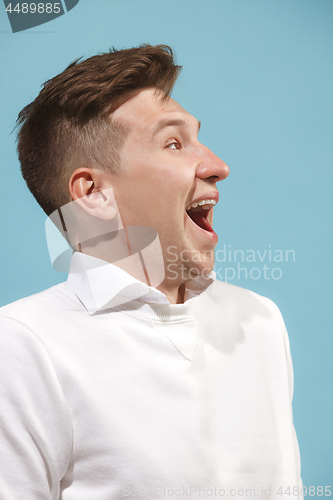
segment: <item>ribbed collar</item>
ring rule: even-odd
[[[116,307],[138,315],[146,315],[148,310],[162,320],[170,317],[171,309],[173,318],[182,317],[186,314],[188,301],[199,295],[211,285],[215,279],[214,271],[206,278],[200,277],[186,283],[185,304],[170,304],[166,296],[159,290],[144,283],[133,277],[125,271],[111,263],[74,251],[66,286],[75,293],[90,314]]]

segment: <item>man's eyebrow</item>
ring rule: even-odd
[[[167,118],[160,121],[159,121],[153,131],[154,136],[158,133],[164,128],[172,126],[187,126],[188,122],[182,118],[174,119]],[[201,125],[201,121],[197,121],[198,125],[198,132],[199,132]]]

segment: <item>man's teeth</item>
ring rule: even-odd
[[[205,199],[207,200],[202,200],[198,202],[195,202],[190,205],[186,208],[186,211],[189,211],[190,209],[194,209],[198,207],[199,207],[199,211],[201,209],[207,210],[211,208],[216,205],[216,201],[212,199]]]

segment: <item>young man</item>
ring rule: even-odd
[[[47,82],[36,100],[21,112],[18,149],[24,178],[38,202],[70,242],[74,252],[67,282],[3,308],[0,315],[1,429],[1,499],[108,500],[129,497],[142,498],[224,496],[280,499],[289,487],[295,497],[301,496],[300,461],[291,408],[293,378],[288,338],[281,315],[274,303],[249,291],[215,280],[212,272],[217,235],[212,228],[212,208],[218,201],[217,182],[228,177],[229,167],[198,141],[199,122],[169,96],[180,69],[174,63],[171,48],[147,46],[109,53],[71,64],[64,72]]]

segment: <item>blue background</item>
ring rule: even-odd
[[[177,60],[184,68],[173,95],[184,107],[203,122],[199,139],[230,165],[231,175],[219,187],[221,200],[215,211],[215,227],[219,235],[218,249],[264,250],[295,250],[295,262],[268,262],[242,263],[246,268],[279,267],[282,272],[281,279],[265,279],[262,271],[259,279],[235,277],[232,283],[249,288],[274,300],[282,311],[290,336],[295,375],[294,418],[301,451],[304,486],[332,485],[332,424],[333,418],[332,385],[332,248],[332,180],[333,0],[140,0],[80,0],[79,4],[68,13],[46,24],[20,33],[12,34],[4,6],[0,5],[1,75],[1,249],[1,283],[0,306],[65,280],[66,276],[53,270],[50,263],[44,233],[45,215],[30,194],[21,178],[15,150],[15,135],[11,133],[19,110],[36,97],[43,82],[61,71],[73,60],[80,56],[88,57],[111,47],[124,48],[145,43],[167,43],[175,49]],[[236,268],[237,262],[217,262],[216,269],[222,278],[226,267]]]

